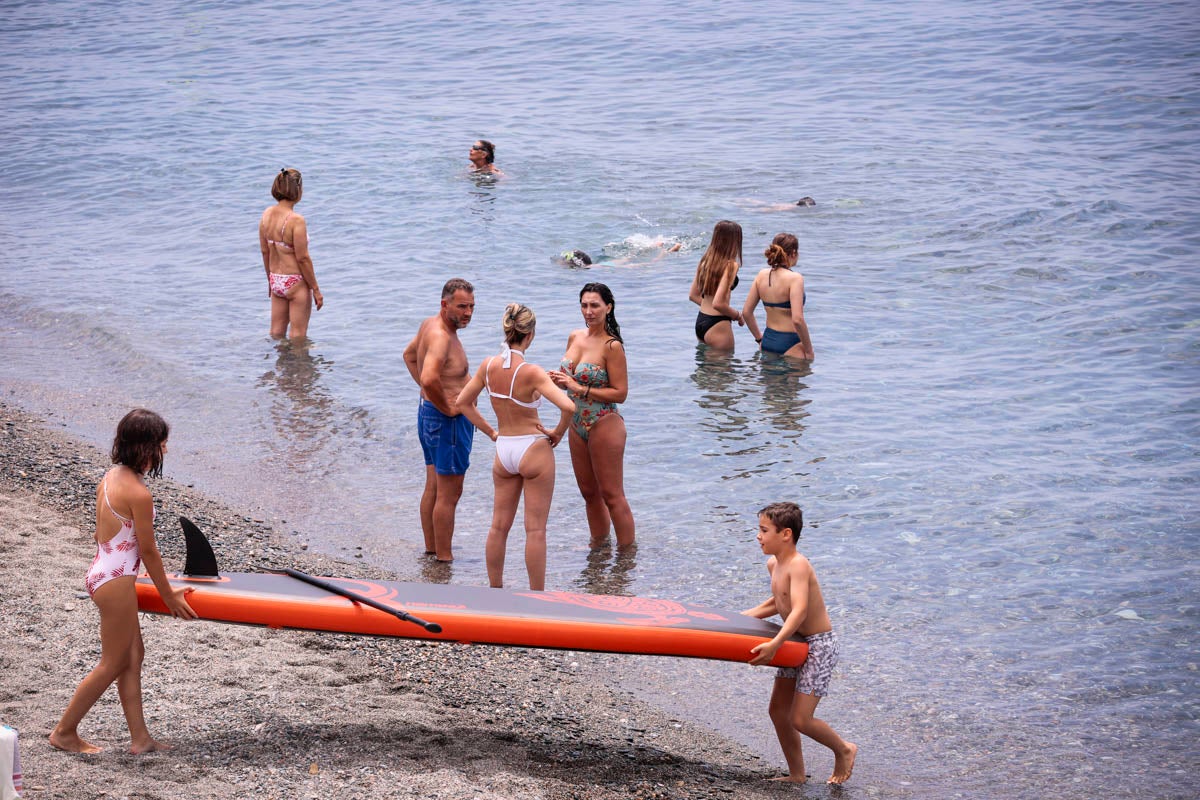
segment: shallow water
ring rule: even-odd
[[[591,279],[613,287],[631,364],[626,478],[641,545],[631,561],[591,552],[566,453],[561,453],[549,557],[549,586],[669,596],[740,608],[758,602],[767,582],[753,534],[756,508],[789,497],[806,508],[804,550],[815,564],[844,644],[845,667],[822,709],[869,753],[848,793],[859,796],[1192,797],[1198,770],[1196,492],[1197,394],[1197,15],[1189,4],[862,4],[814,7],[614,4],[582,8],[523,2],[501,8],[415,4],[382,13],[369,4],[283,6],[6,5],[0,20],[0,96],[7,124],[0,145],[0,389],[100,443],[129,404],[157,407],[173,424],[170,471],[327,551],[365,557],[425,578],[483,583],[482,540],[490,516],[489,443],[480,439],[460,511],[452,572],[423,571],[416,506],[423,475],[414,429],[416,397],[400,353],[448,277],[462,274],[477,285],[478,315],[462,336],[473,363],[496,348],[503,304],[520,299],[539,313],[533,360],[554,364],[578,319],[577,289]],[[798,234],[817,358],[810,371],[753,354],[744,335],[733,357],[697,350],[686,286],[718,218],[743,224],[748,279],[774,232]],[[254,226],[282,165],[303,169],[315,266],[327,299],[303,349],[271,342]],[[611,662],[660,701],[737,736],[779,762],[763,710],[769,675],[729,665],[630,659]],[[472,138],[492,139],[506,180],[472,180],[462,168]],[[575,246],[610,260],[585,271],[555,266],[552,255]],[[809,194],[816,208],[774,210]],[[660,239],[684,245],[663,256]]]

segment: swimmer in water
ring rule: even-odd
[[[766,211],[789,211],[794,210],[798,207],[814,207],[817,205],[815,200],[810,196],[805,196],[793,203],[774,203],[757,200],[746,200],[741,202],[742,207]]]
[[[595,260],[587,252],[577,249],[564,251],[553,258],[554,263],[564,266],[579,268],[585,268],[593,265],[618,266],[640,266],[655,262],[662,258],[666,253],[677,252],[682,249],[682,242],[675,242],[659,237],[649,244],[656,249],[655,255],[647,261],[639,258],[635,255],[628,255],[610,258],[602,254]]]
[[[495,151],[495,145],[487,140],[480,139],[475,142],[470,149],[468,157],[471,163],[471,172],[483,174],[503,175],[502,171],[494,165]]]

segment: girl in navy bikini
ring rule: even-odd
[[[141,670],[144,653],[135,584],[140,568],[144,567],[172,615],[185,620],[197,618],[184,596],[194,590],[171,588],[155,541],[153,500],[144,480],[146,475],[160,475],[169,432],[168,424],[158,415],[142,408],[127,413],[118,426],[110,457],[114,463],[97,488],[95,539],[98,551],[84,583],[100,613],[101,661],[80,683],[58,724],[47,738],[53,747],[72,752],[97,753],[102,749],[79,737],[78,724],[102,695],[115,681],[131,737],[131,753],[140,753],[168,748],[150,736],[142,713]]]
[[[742,312],[745,321],[756,341],[761,343],[762,350],[800,359],[813,360],[814,350],[804,316],[804,308],[806,297],[803,275],[792,270],[798,262],[798,239],[790,233],[779,233],[764,253],[768,266],[757,274],[747,296]],[[760,300],[766,309],[766,329],[761,334],[754,313]]]

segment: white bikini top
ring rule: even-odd
[[[485,377],[485,387],[492,399],[507,399],[522,407],[537,410],[540,406],[544,398],[539,396],[536,400],[530,402],[522,401],[512,396],[516,378],[519,371],[527,363],[523,360],[513,371],[508,395],[497,393],[490,388],[489,376],[490,364],[495,357],[491,357],[484,371]],[[509,349],[505,352],[502,366],[506,368],[510,366],[513,350]]]

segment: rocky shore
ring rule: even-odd
[[[84,756],[55,752],[45,740],[77,684],[99,658],[98,615],[83,589],[82,577],[93,555],[94,489],[109,463],[105,452],[66,435],[13,405],[0,404],[0,613],[5,621],[0,657],[0,721],[20,730],[27,798],[190,798],[528,798],[559,799],[796,797],[798,789],[765,780],[779,773],[736,744],[587,678],[579,664],[588,654],[439,644],[231,626],[142,615],[147,657],[143,673],[146,716],[152,732],[175,746],[171,751],[140,756],[126,754],[128,738],[114,688],[109,691],[84,722],[81,732],[106,752]],[[190,517],[209,535],[224,570],[249,572],[288,564],[316,574],[381,578],[394,577],[363,562],[345,563],[306,550],[268,527],[165,477],[151,482],[161,520]],[[158,534],[168,569],[180,568],[183,537],[164,523]],[[826,796],[826,786],[809,785],[805,796]]]

